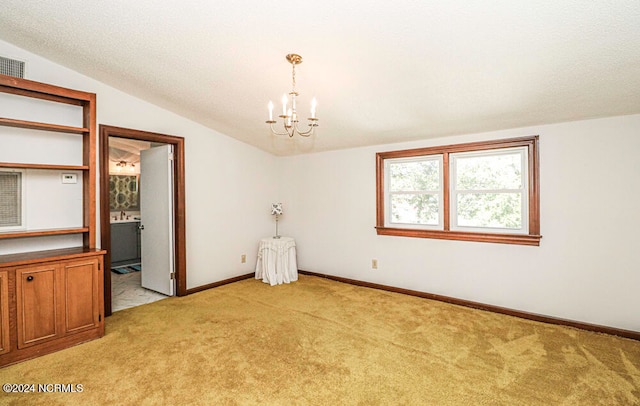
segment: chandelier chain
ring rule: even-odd
[[[296,68],[296,63],[293,63],[292,66],[293,67],[292,74],[292,92],[295,92],[296,82],[296,73],[295,66]]]

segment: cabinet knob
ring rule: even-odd
[[[34,277],[35,276],[29,276],[25,279],[30,282],[31,281],[33,281]]]
[[[143,230],[144,230],[144,225],[140,224],[138,227],[138,229]]]

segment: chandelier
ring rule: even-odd
[[[311,127],[306,131],[301,131],[298,127],[299,119],[296,107],[296,97],[299,95],[295,89],[296,85],[295,71],[296,65],[302,63],[302,56],[295,54],[289,54],[285,56],[287,60],[292,66],[292,89],[289,93],[291,107],[288,108],[289,103],[289,99],[285,93],[282,98],[282,114],[278,117],[282,119],[284,132],[279,132],[274,129],[274,125],[276,122],[273,118],[273,112],[274,106],[271,100],[268,105],[269,113],[269,120],[265,122],[270,125],[271,132],[276,135],[282,136],[287,135],[291,138],[296,134],[304,137],[308,137],[314,134],[315,129],[318,125],[318,118],[316,118],[316,109],[317,103],[314,97],[311,102],[311,117],[307,119],[309,122],[308,126]]]

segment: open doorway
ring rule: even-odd
[[[108,250],[105,259],[104,286],[105,316],[113,312],[112,293],[114,282],[140,283],[149,294],[149,301],[153,301],[154,290],[165,295],[186,295],[184,175],[184,138],[110,126],[100,125],[100,178],[101,248]],[[115,201],[112,189],[115,184],[123,189]],[[148,175],[140,182],[139,172],[144,172]],[[135,238],[142,234],[142,243],[138,244]],[[119,271],[132,274],[122,278]],[[112,272],[112,268],[119,272]]]

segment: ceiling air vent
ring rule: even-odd
[[[4,57],[0,56],[0,74],[11,76],[19,78],[24,78],[25,62]]]

